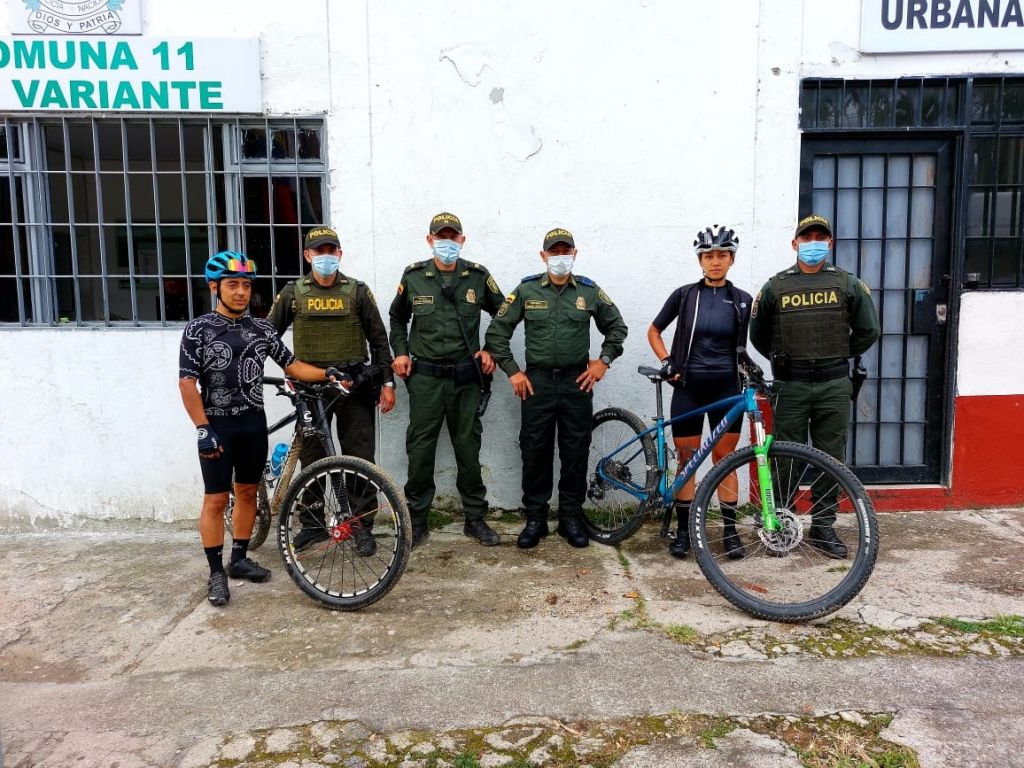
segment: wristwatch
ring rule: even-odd
[[[600,362],[610,367],[612,360],[608,355],[601,355],[599,358]]]
[[[394,388],[396,386],[394,381],[388,381],[383,383],[384,388],[385,387]]]

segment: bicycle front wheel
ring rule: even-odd
[[[331,609],[349,611],[364,608],[381,599],[394,587],[406,567],[411,549],[411,523],[404,497],[394,481],[377,465],[351,456],[336,456],[322,459],[305,468],[292,482],[283,501],[278,524],[278,545],[289,575],[303,592]]]
[[[848,468],[820,450],[796,443],[777,442],[769,446],[768,461],[779,528],[770,532],[763,519],[757,460],[752,447],[741,449],[716,464],[698,487],[692,507],[690,534],[698,565],[716,590],[735,606],[758,618],[787,622],[805,621],[828,615],[846,604],[862,589],[873,569],[878,551],[878,531],[873,506],[862,484]],[[735,512],[715,502],[735,472],[741,492]],[[847,553],[837,552],[831,536],[836,535]],[[728,551],[726,545],[738,542],[743,549]],[[743,485],[749,485],[749,493],[742,493]]]
[[[644,432],[646,426],[638,416],[630,411],[618,408],[605,408],[594,415],[588,464],[587,487],[583,508],[583,524],[592,540],[605,544],[617,544],[633,535],[642,524],[647,505],[647,500],[658,482],[657,450],[651,436],[647,435],[613,456],[609,455],[619,447]]]
[[[270,504],[265,481],[261,480],[258,486],[257,499],[257,512],[249,541],[248,550],[252,551],[260,547],[265,541],[269,533],[271,522]],[[227,534],[233,537],[233,514],[235,503],[235,498],[233,492],[229,496],[229,500],[224,512],[224,523]]]

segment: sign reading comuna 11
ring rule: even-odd
[[[862,0],[861,51],[866,53],[1024,50],[1024,0]]]
[[[262,113],[259,43],[257,39],[226,38],[84,37],[32,37],[0,38],[0,110],[84,110]]]

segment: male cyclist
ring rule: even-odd
[[[197,429],[198,450],[205,489],[199,525],[200,535],[209,566],[208,597],[211,604],[221,606],[231,599],[226,576],[258,582],[269,580],[271,572],[247,556],[247,548],[255,519],[257,487],[266,461],[268,444],[266,419],[263,407],[263,366],[268,355],[289,375],[306,382],[346,379],[334,368],[324,370],[297,360],[291,351],[282,344],[270,323],[247,314],[257,265],[241,253],[226,250],[209,258],[204,273],[216,302],[215,310],[192,320],[184,329],[179,356],[179,388],[185,409]],[[234,479],[233,544],[226,574],[222,558],[224,532],[222,520]]]

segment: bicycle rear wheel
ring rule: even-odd
[[[878,553],[878,531],[873,506],[862,484],[848,468],[821,451],[802,444],[775,442],[768,453],[777,516],[783,528],[771,533],[763,526],[756,457],[752,447],[741,449],[716,464],[698,487],[691,511],[690,534],[698,565],[716,590],[732,604],[758,618],[787,622],[798,622],[818,618],[840,609],[862,589],[873,569]],[[722,544],[727,531],[720,507],[712,503],[724,480],[734,471],[738,473],[741,491],[734,529],[746,553],[742,559],[729,559]],[[830,526],[849,551],[845,559],[827,555],[822,549],[822,531]],[[750,485],[746,500],[743,491],[744,485]]]
[[[649,496],[658,483],[657,449],[650,434],[613,456],[609,456],[616,448],[641,434],[647,428],[639,416],[627,410],[618,408],[606,408],[595,414],[593,420],[587,479],[588,484],[583,507],[583,524],[592,540],[605,544],[616,544],[632,536],[643,522]]]
[[[257,549],[264,543],[269,533],[271,522],[270,504],[265,481],[261,480],[258,486],[257,499],[257,512],[249,542],[248,549],[250,551]],[[235,502],[233,491],[229,496],[229,500],[224,512],[224,523],[227,534],[233,537],[233,513]]]
[[[331,609],[347,611],[361,609],[381,599],[394,587],[406,567],[411,549],[411,524],[404,496],[390,477],[375,464],[350,456],[334,456],[314,462],[295,477],[284,498],[278,523],[278,545],[289,575],[303,592]],[[370,554],[359,554],[359,538],[368,530],[376,546]]]

